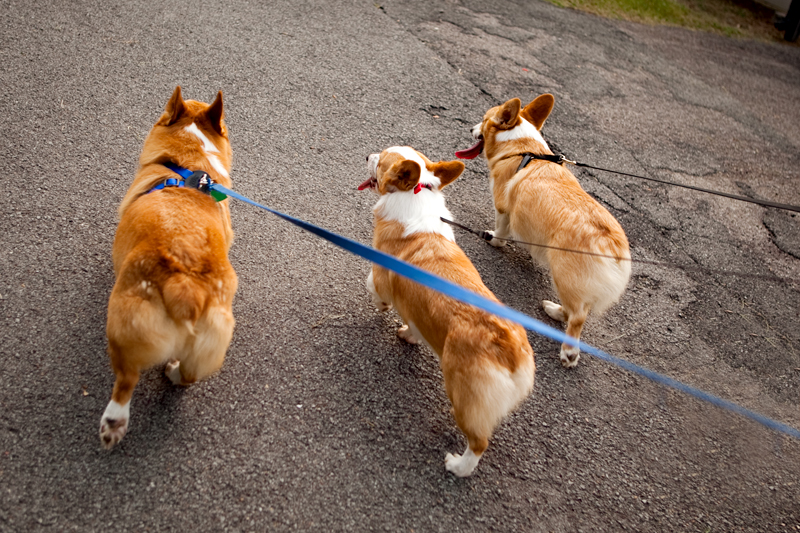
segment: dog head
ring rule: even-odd
[[[408,192],[418,193],[425,189],[432,191],[439,191],[456,179],[464,171],[464,164],[459,161],[440,161],[436,163],[431,162],[426,156],[409,147],[392,147],[366,157],[370,177],[357,188],[360,190],[369,189],[382,196],[388,194],[399,192],[403,193]]]
[[[543,125],[552,110],[554,103],[554,97],[550,94],[545,94],[538,97],[525,107],[521,109],[521,102],[517,97],[487,111],[481,123],[474,126],[471,131],[477,142],[471,148],[456,152],[457,157],[463,159],[472,159],[480,155],[490,159],[506,147],[506,143],[514,143],[511,147],[517,148],[521,151],[531,151],[530,142],[539,143],[539,150],[544,149],[549,152],[549,148],[540,132]]]
[[[224,118],[222,91],[219,91],[213,103],[209,104],[193,100],[183,100],[180,85],[174,91],[163,113],[146,138],[140,160],[142,166],[151,163],[158,163],[171,160],[188,168],[200,164],[204,157],[217,173],[228,179],[231,165],[231,150]]]

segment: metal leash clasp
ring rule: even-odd
[[[205,171],[196,171],[186,178],[185,183],[186,187],[194,188],[206,194],[209,194],[209,187],[213,182]]]

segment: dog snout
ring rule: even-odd
[[[479,123],[472,127],[471,132],[473,136],[476,140],[481,138],[483,137],[482,132],[482,123]]]

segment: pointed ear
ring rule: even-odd
[[[168,126],[176,122],[186,111],[186,107],[182,95],[180,86],[177,86],[172,96],[166,106],[166,122],[164,125]]]
[[[523,109],[520,113],[522,117],[535,126],[540,131],[542,127],[552,110],[554,105],[554,98],[552,94],[543,94],[536,98]]]
[[[414,161],[404,159],[395,163],[386,173],[384,178],[381,182],[381,193],[400,191],[404,192],[413,189],[418,182],[421,174],[421,169],[418,163]]]
[[[448,185],[461,175],[464,170],[465,166],[463,162],[456,160],[451,161],[440,161],[431,165],[428,168],[436,177],[440,179],[441,184],[439,187],[439,191]]]
[[[224,116],[222,91],[219,91],[215,100],[206,111],[206,115],[215,131],[221,135],[224,135],[224,128],[222,122]]]
[[[502,105],[495,116],[495,122],[500,129],[509,129],[517,125],[521,104],[520,98],[515,98],[508,101]]]

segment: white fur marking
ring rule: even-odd
[[[463,455],[455,455],[448,453],[445,459],[446,469],[459,477],[467,477],[472,473],[480,460],[480,456],[474,454],[468,446]]]
[[[186,131],[193,134],[200,139],[203,144],[203,149],[210,164],[218,173],[226,177],[229,177],[228,171],[217,157],[213,153],[220,153],[217,148],[196,125],[194,122],[185,128]]]
[[[501,131],[497,133],[496,138],[497,142],[504,142],[519,139],[526,139],[530,138],[542,144],[545,148],[549,150],[549,147],[538,129],[529,122],[523,118],[521,124],[510,130]]]
[[[219,153],[219,151],[216,147],[194,123],[192,123],[184,129],[187,131],[195,135],[202,141],[203,145],[203,150],[207,152]]]
[[[103,415],[102,419],[119,420],[128,420],[130,413],[130,402],[124,405],[121,405],[112,399],[107,406]]]

